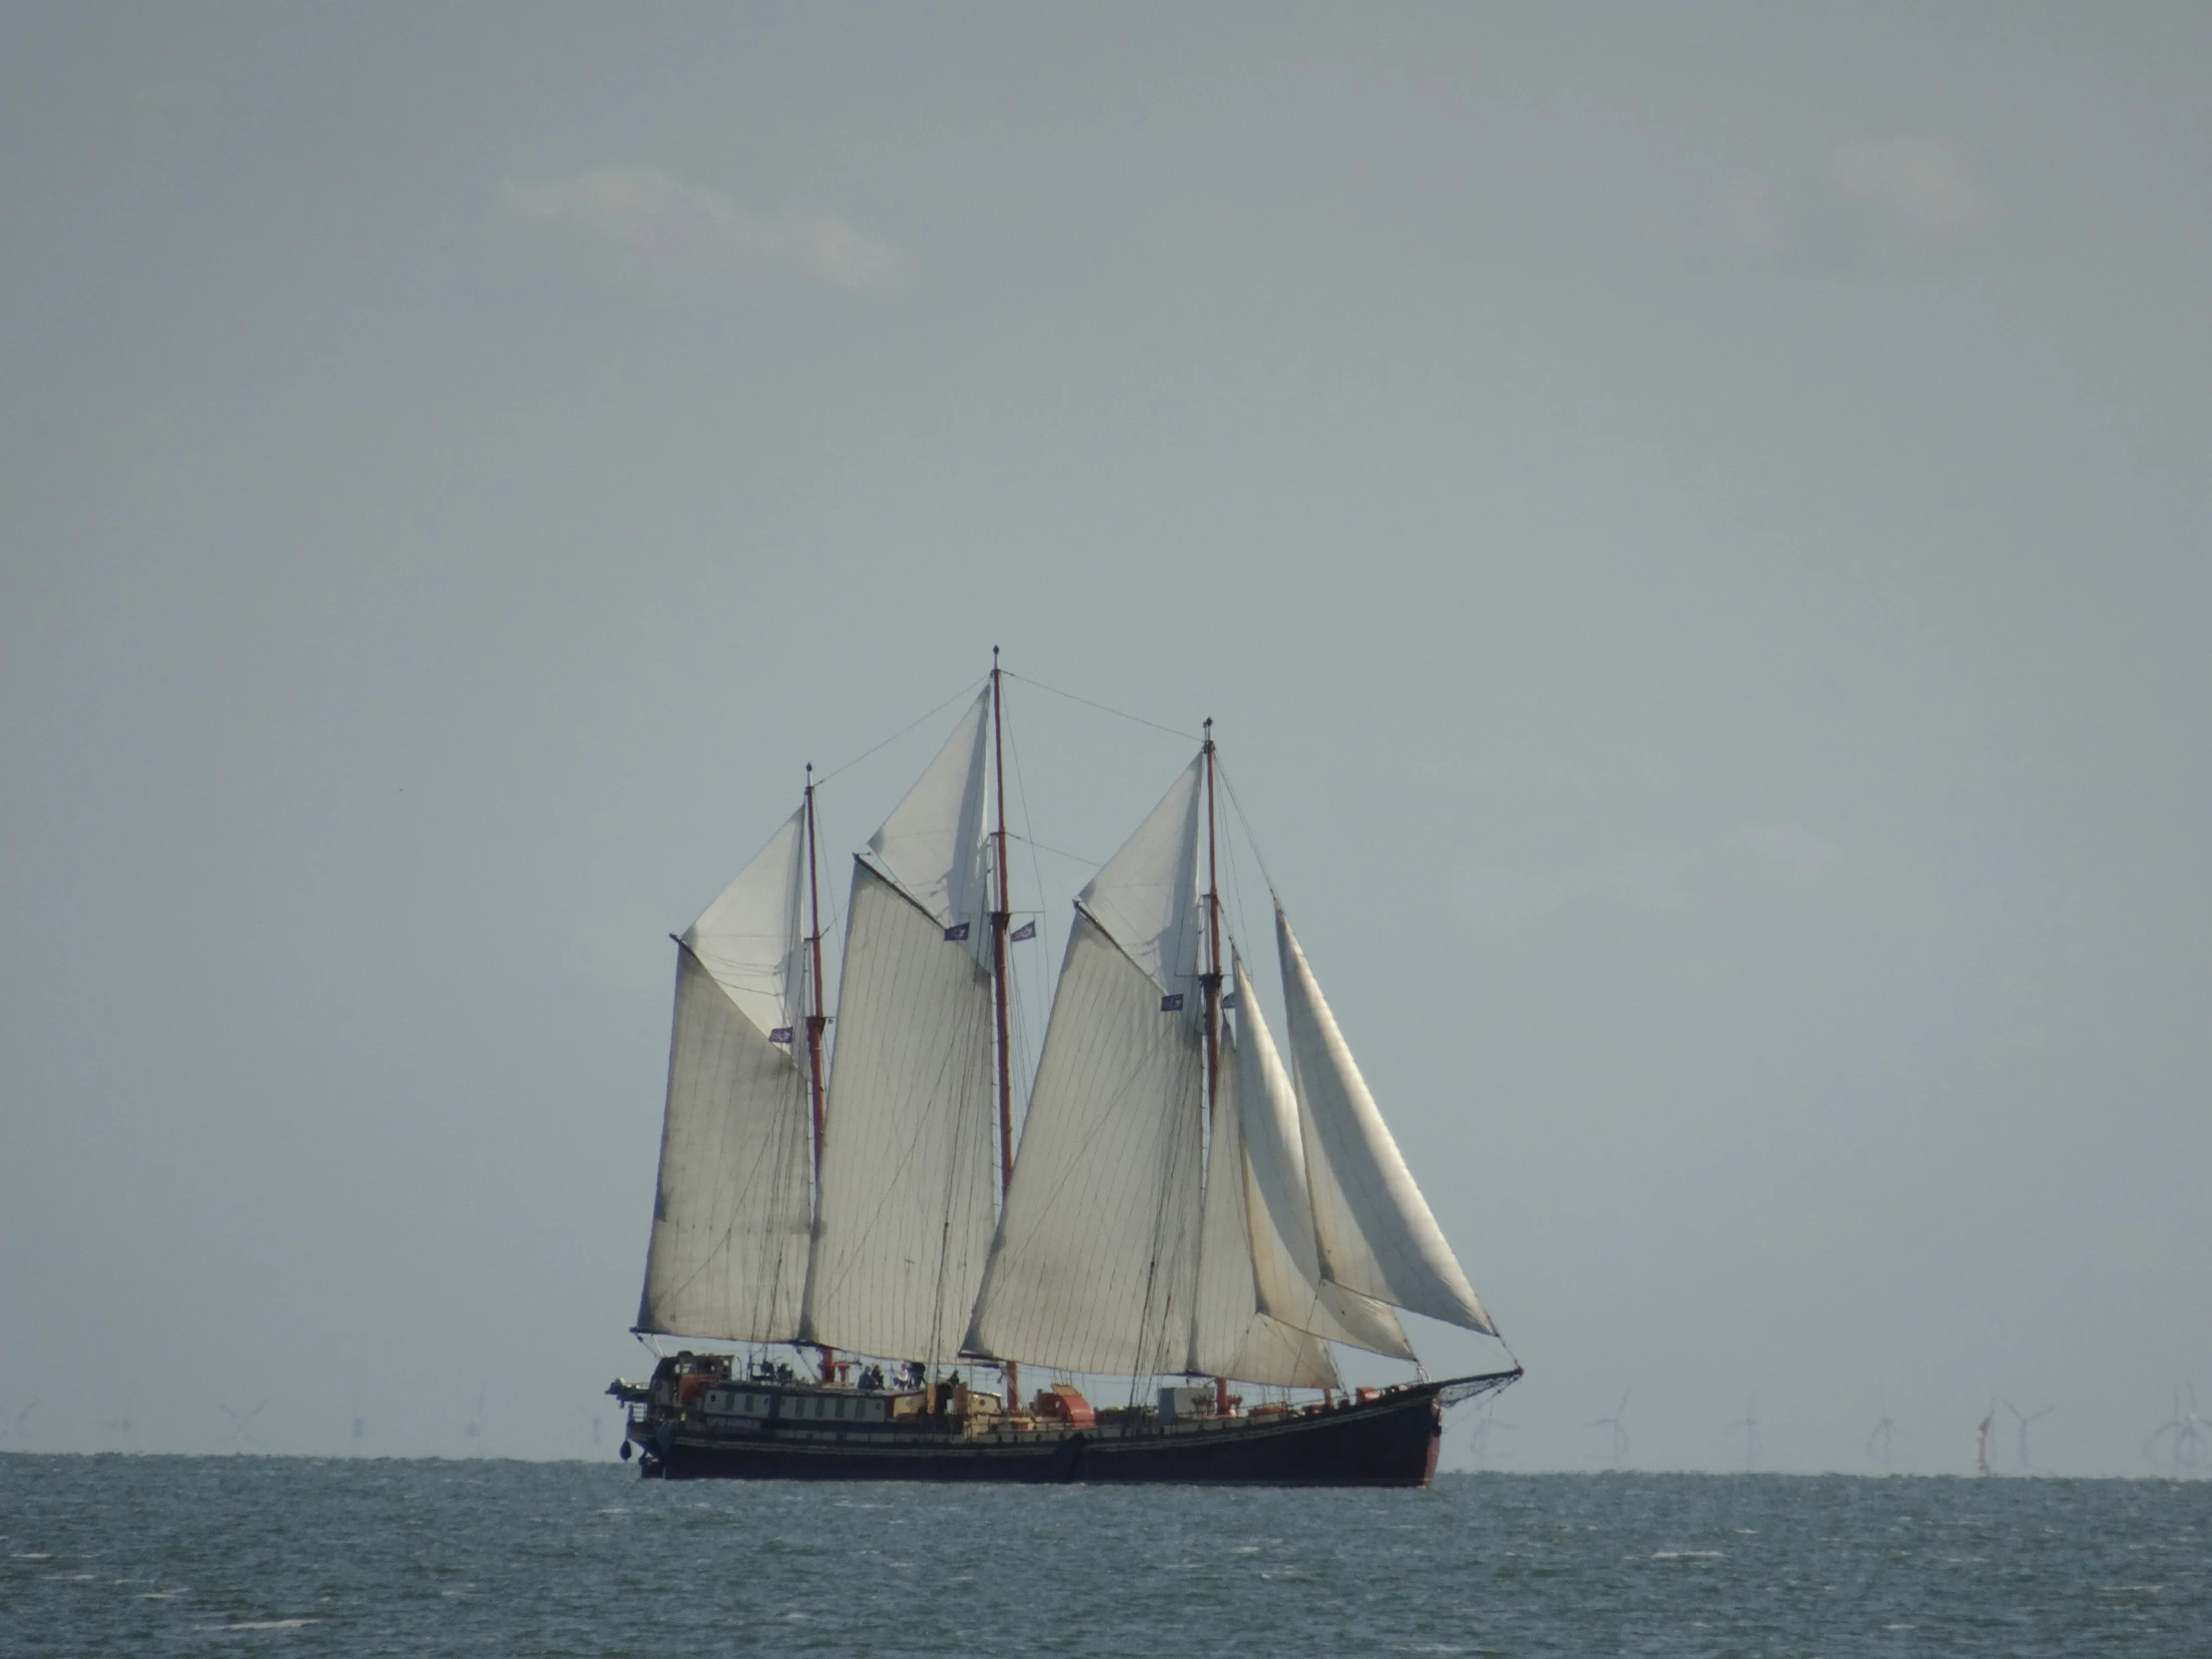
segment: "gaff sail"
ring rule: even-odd
[[[807,1291],[804,1339],[836,1349],[933,1361],[952,1356],[967,1326],[993,1230],[992,1002],[987,957],[988,890],[984,862],[989,695],[986,690],[854,864],[820,1176],[819,1213]]]
[[[805,833],[803,812],[792,817],[679,940],[676,992],[661,1155],[645,1282],[636,1324],[640,1331],[740,1342],[786,1342],[799,1334],[811,1222],[811,1110],[805,1044],[794,1041],[808,997],[800,910]]]
[[[1203,1039],[1195,858],[1202,765],[1194,760],[1151,814],[1079,896],[1013,1174],[964,1349],[976,1356],[1041,1364],[1076,1372],[1140,1375],[1180,1373],[1188,1362],[1203,1180]]]

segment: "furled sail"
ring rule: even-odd
[[[855,858],[838,1008],[837,1040],[827,1107],[816,1238],[807,1289],[805,1339],[840,1350],[932,1361],[952,1356],[966,1328],[992,1236],[995,1163],[991,986],[987,966],[988,891],[984,859],[989,694],[985,692],[868,845],[873,859]]]
[[[807,1269],[811,1206],[811,1107],[802,1030],[807,997],[800,908],[805,832],[803,811],[788,822],[681,938],[660,1170],[638,1330],[728,1341],[786,1342],[798,1334]]]
[[[1298,1102],[1293,1082],[1280,1057],[1241,957],[1234,961],[1239,1030],[1233,1071],[1250,1188],[1248,1201],[1258,1308],[1291,1328],[1396,1359],[1413,1360],[1413,1351],[1391,1308],[1322,1278]]]
[[[1298,1092],[1323,1277],[1373,1299],[1491,1336],[1495,1330],[1440,1231],[1376,1104],[1280,906],[1277,925],[1295,1081]]]
[[[1197,1291],[1194,1299],[1189,1373],[1288,1386],[1336,1387],[1341,1382],[1323,1340],[1267,1316],[1258,1303],[1246,1152],[1241,1126],[1239,1069],[1232,1053],[1223,1055],[1212,1112],[1213,1132],[1209,1149]],[[1223,1045],[1233,1049],[1235,1040],[1224,1030]]]
[[[1202,773],[1194,760],[1152,814],[1079,896],[1012,1180],[965,1346],[969,1353],[1084,1372],[1129,1375],[1181,1373],[1188,1362],[1202,1190],[1203,1045],[1197,959],[1196,830]]]

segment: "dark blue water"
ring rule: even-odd
[[[1426,1493],[659,1484],[613,1464],[0,1455],[0,1651],[8,1655],[272,1654],[680,1655],[691,1653],[1256,1655],[2205,1655],[2212,1652],[2212,1483],[1663,1475],[1449,1475]]]

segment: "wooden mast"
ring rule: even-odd
[[[990,913],[993,960],[992,974],[994,998],[1002,1214],[1010,1182],[1013,1159],[1011,1112],[1011,1063],[1009,1038],[1008,935],[1011,915],[1009,898],[1002,715],[1002,688],[998,646],[994,646],[991,676],[996,822],[994,854],[996,901]],[[1010,1410],[1019,1406],[1018,1364],[1009,1360],[1000,1365],[1006,1385],[1005,1407]]]
[[[811,923],[812,992],[811,1007],[806,1019],[813,1134],[813,1159],[818,1208],[825,1133],[825,1097],[823,1077],[823,1039],[826,1026],[817,845],[817,826],[812,763],[807,764],[806,807]],[[833,1350],[821,1347],[821,1380],[827,1384],[835,1382],[836,1369]]]
[[[1207,970],[1201,977],[1205,1000],[1205,1049],[1209,1152],[1222,1143],[1219,1119],[1219,1079],[1222,980],[1215,804],[1215,745],[1212,736],[1213,721],[1209,716],[1204,723],[1203,755],[1206,769],[1208,884],[1206,898],[1208,937]],[[1216,1414],[1227,1415],[1229,1407],[1227,1380],[1215,1377]],[[1208,1181],[1225,1178],[1219,1169],[1208,1168]]]

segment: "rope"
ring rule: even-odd
[[[1192,742],[1202,741],[1197,735],[1119,710],[1069,692],[1064,691],[1010,670],[1001,670],[1007,677],[1017,679],[1032,687],[1119,719]]]
[[[957,691],[901,729],[865,751],[827,773],[816,778],[815,783],[818,790],[830,781],[863,762],[933,718],[964,696],[972,695],[981,685],[981,680],[970,680]]]
[[[1222,763],[1217,749],[1216,756],[1216,768],[1266,883],[1272,898],[1279,898],[1278,888],[1268,865],[1249,817],[1243,808],[1227,769]]]
[[[1009,830],[1009,838],[1021,841],[1036,851],[1043,851],[1081,863],[1095,869],[1103,866],[1103,861],[1038,841],[1032,837]],[[1040,871],[1038,876],[1040,891],[1042,887]]]

